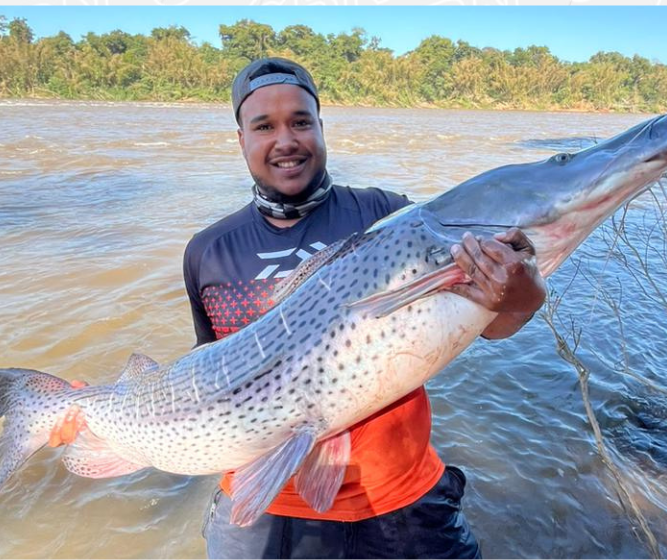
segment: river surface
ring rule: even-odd
[[[434,416],[433,441],[444,461],[464,468],[469,480],[463,507],[487,557],[620,558],[651,556],[648,539],[618,486],[624,485],[665,557],[667,550],[667,380],[665,242],[656,199],[645,195],[632,204],[625,221],[629,245],[614,237],[609,225],[595,233],[549,281],[553,299],[562,297],[555,324],[571,344],[578,334],[577,355],[590,371],[590,400],[611,463],[603,462],[585,410],[577,371],[557,355],[554,335],[540,315],[510,340],[477,342],[429,384]],[[184,246],[195,232],[248,202],[250,186],[229,107],[217,105],[4,101],[0,103],[0,366],[32,368],[93,383],[114,381],[131,352],[142,352],[162,363],[177,358],[195,343],[180,267]],[[336,108],[323,108],[331,174],[337,183],[388,188],[422,201],[478,173],[500,165],[542,159],[560,151],[575,151],[649,118],[639,115]],[[150,469],[117,479],[93,480],[70,475],[60,462],[61,450],[47,449],[37,454],[0,492],[0,557],[117,558],[177,558],[206,556],[199,528],[217,477],[182,477]]]

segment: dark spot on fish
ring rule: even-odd
[[[302,345],[310,338],[311,334],[309,333],[307,334],[299,340],[299,344]]]

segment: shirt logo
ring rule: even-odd
[[[321,242],[314,242],[308,246],[314,250],[313,254],[304,249],[296,247],[279,251],[261,253],[257,253],[257,257],[263,260],[275,261],[279,261],[295,254],[302,262],[310,257],[315,253],[328,246]],[[267,265],[253,280],[262,280],[270,278],[280,279],[285,277],[292,273],[294,268],[287,270],[280,270],[282,263],[278,262]]]

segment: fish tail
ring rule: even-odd
[[[51,430],[57,417],[58,411],[62,411],[59,400],[65,401],[64,390],[70,388],[68,381],[34,370],[12,368],[10,369],[0,369],[0,418],[4,419],[0,433],[0,487],[36,452],[47,444]],[[42,410],[37,409],[41,406]]]

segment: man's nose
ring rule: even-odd
[[[297,146],[298,142],[294,130],[289,126],[282,126],[278,130],[276,141],[276,147],[284,149],[291,149]]]

